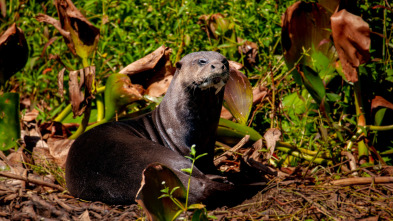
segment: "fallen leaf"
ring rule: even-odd
[[[268,93],[268,88],[260,84],[259,84],[254,88],[253,89],[253,105],[261,103]]]
[[[280,140],[281,135],[281,131],[278,129],[274,128],[270,128],[264,135],[265,141],[266,139],[266,144],[267,148],[269,151],[267,155],[266,159],[270,159],[273,155],[276,146],[276,142]]]
[[[347,80],[354,83],[358,81],[358,74],[356,69],[359,65],[364,63],[368,61],[370,57],[369,49],[371,40],[370,39],[370,29],[368,24],[360,17],[355,15],[348,12],[345,9],[335,13],[331,17],[331,22],[332,34],[335,46],[340,59],[343,70]]]
[[[182,203],[184,203],[185,199],[186,190],[182,183],[173,171],[164,165],[157,163],[152,163],[147,166],[144,170],[142,174],[142,178],[141,187],[138,192],[136,196],[136,201],[144,210],[149,220],[172,220],[175,214],[179,211],[179,207],[168,197],[163,197],[159,198],[163,193],[161,190],[168,186],[170,192],[176,187],[178,188],[171,195]],[[163,182],[166,182],[164,187]]]
[[[24,115],[23,116],[22,120],[28,122],[35,120],[38,116],[39,115],[39,111],[37,109],[33,109],[33,110],[28,112]]]
[[[79,219],[79,221],[90,221],[91,220],[89,215],[89,211],[88,210],[84,210],[86,211],[84,212],[78,217]]]
[[[47,142],[50,156],[52,157],[55,163],[63,169],[65,169],[65,166],[68,153],[70,148],[74,141],[75,140],[67,139],[49,138]]]
[[[244,63],[245,63],[247,67],[252,67],[256,65],[257,64],[258,54],[258,46],[256,43],[248,41],[243,40],[243,39],[238,37],[237,40],[238,43],[243,43],[242,45],[238,46],[238,50],[241,55],[245,56],[244,59]]]

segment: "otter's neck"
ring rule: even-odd
[[[216,138],[216,133],[222,105],[224,89],[215,95],[216,89],[212,88],[203,90],[199,88],[186,88],[174,79],[171,83],[175,84],[170,86],[165,96],[160,104],[153,114],[154,121],[164,141],[166,146],[179,153],[184,156],[189,156],[190,148],[194,143],[196,147],[197,156],[206,152],[208,155],[200,158],[196,161],[196,165],[201,171],[206,172],[213,170],[214,145]]]

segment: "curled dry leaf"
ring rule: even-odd
[[[370,57],[369,49],[370,47],[370,32],[369,25],[360,17],[355,15],[348,12],[345,9],[340,11],[333,14],[331,18],[332,34],[335,46],[340,59],[343,70],[347,80],[351,82],[358,82],[358,76],[356,68],[361,64],[366,62]]]
[[[280,140],[281,135],[281,131],[275,128],[270,128],[264,135],[264,137],[266,141],[267,148],[269,151],[267,155],[267,159],[270,159],[272,156],[274,152],[276,146],[276,142]]]
[[[177,189],[171,195],[178,200],[183,203],[185,200],[186,192],[185,188],[182,183],[173,171],[167,167],[161,164],[157,163],[153,163],[148,165],[142,173],[142,177],[141,186],[138,192],[136,197],[136,201],[144,210],[149,220],[172,220],[175,215],[179,209],[177,205],[168,197],[159,197],[164,193],[160,191],[166,187],[168,187],[170,192],[176,187]],[[164,187],[163,182],[166,182]]]
[[[69,85],[69,89],[72,108],[74,116],[78,116],[82,115],[86,107],[90,100],[94,98],[93,94],[93,83],[95,76],[95,66],[89,66],[89,67],[75,71],[71,71],[69,75],[70,76]],[[85,89],[85,93],[82,92],[83,85]],[[79,76],[79,81],[78,79]]]
[[[330,32],[330,15],[322,6],[317,3],[308,3],[299,1],[295,3],[287,9],[282,19],[282,27],[281,40],[284,52],[284,58],[289,69],[292,69],[297,62],[307,65],[312,65],[311,56],[302,56],[305,50],[307,51],[311,49],[310,54],[315,50],[321,52],[329,58],[333,58],[334,54],[331,49],[331,44],[329,44]],[[296,82],[300,84],[300,77],[295,69],[293,72]]]
[[[375,96],[373,100],[371,102],[371,109],[374,110],[376,108],[381,107],[385,107],[393,110],[393,103],[390,102],[384,98],[380,96]]]
[[[0,85],[4,84],[8,79],[25,66],[28,58],[28,47],[27,42],[23,33],[21,29],[16,27],[16,25],[14,22],[0,37]]]
[[[64,76],[65,68],[63,68],[58,74],[57,83],[58,81],[58,92],[63,99],[64,97]]]
[[[245,56],[244,59],[244,63],[245,63],[247,67],[252,67],[256,65],[257,64],[258,54],[258,46],[256,43],[248,41],[246,41],[238,37],[237,40],[238,43],[242,43],[242,45],[238,46],[238,50],[240,54]]]
[[[142,85],[146,88],[146,93],[150,96],[155,97],[162,96],[167,90],[172,79],[172,77],[176,70],[173,66],[169,58],[172,51],[169,47],[161,46],[153,52],[142,58],[130,64],[118,73],[130,75],[133,83]]]
[[[243,65],[240,63],[235,61],[229,60],[228,62],[231,67],[235,69],[239,70],[243,68]]]
[[[78,55],[82,58],[87,58],[95,49],[97,45],[99,38],[99,29],[90,23],[74,5],[71,0],[55,0],[55,6],[56,6],[60,22],[59,21],[49,16],[42,14],[38,14],[36,17],[37,20],[41,22],[45,22],[54,26],[60,33],[63,37],[68,47],[74,55]]]

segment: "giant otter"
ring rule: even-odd
[[[191,145],[196,144],[197,155],[208,152],[208,155],[196,160],[196,167],[193,171],[190,192],[190,203],[202,202],[213,204],[224,196],[230,197],[233,193],[241,194],[235,185],[222,183],[209,180],[204,174],[214,171],[213,154],[217,128],[223,99],[224,87],[229,77],[229,67],[227,59],[217,52],[195,52],[185,56],[176,65],[177,69],[167,92],[159,106],[151,113],[132,120],[107,123],[96,127],[81,135],[73,144],[69,152],[66,164],[66,179],[68,189],[73,196],[92,201],[97,200],[112,204],[127,204],[134,203],[135,197],[141,183],[142,171],[151,163],[158,162],[171,168],[179,177],[186,187],[188,175],[180,170],[191,167],[191,162],[183,156],[189,155]]]

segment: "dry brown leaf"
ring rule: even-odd
[[[53,159],[56,164],[62,168],[65,169],[65,165],[68,153],[71,146],[74,141],[74,140],[67,139],[63,139],[49,138],[47,142],[49,147],[49,153]]]
[[[269,151],[267,155],[267,159],[270,159],[272,156],[274,152],[276,146],[276,142],[280,140],[281,135],[281,131],[278,129],[274,128],[270,128],[264,135],[265,141],[266,139],[266,144],[267,148]]]
[[[131,75],[154,69],[158,63],[165,54],[166,50],[172,50],[168,47],[162,46],[157,49],[151,53],[140,59],[130,64],[121,70],[119,73],[124,74]]]
[[[376,108],[381,107],[385,107],[393,110],[393,103],[392,103],[388,101],[384,98],[380,96],[375,96],[373,100],[371,102],[371,109],[374,110]]]
[[[238,46],[238,50],[240,54],[245,56],[244,59],[244,63],[245,63],[247,67],[252,67],[256,65],[257,64],[258,54],[258,46],[256,43],[248,41],[243,40],[243,39],[238,37],[237,40],[238,43],[243,43],[242,45]]]
[[[167,90],[174,74],[176,69],[173,66],[170,60],[170,55],[172,51],[169,47],[161,46],[153,52],[146,56],[132,63],[120,71],[119,73],[128,75],[131,77],[133,84],[138,84],[142,85],[147,88],[145,94],[148,94],[149,96],[158,97],[163,95]]]
[[[264,86],[263,86],[260,84],[259,84],[254,88],[253,89],[253,105],[261,103],[268,93],[268,88]]]
[[[153,97],[159,97],[166,93],[167,90],[173,77],[174,76],[171,75],[167,76],[163,79],[159,81],[155,82],[152,83],[146,90],[146,94]]]
[[[322,6],[317,3],[309,3],[298,1],[288,8],[282,18],[282,25],[281,40],[286,64],[290,70],[298,63],[311,66],[313,62],[310,56],[303,55],[306,50],[308,54],[312,54],[315,52],[320,52],[329,58],[333,58],[334,54],[331,49],[332,45],[330,42],[330,15]],[[301,78],[297,70],[293,70],[292,75],[297,83],[301,84]]]
[[[231,67],[235,69],[239,70],[243,68],[243,65],[240,63],[235,61],[229,60],[228,62],[230,66]]]
[[[75,71],[71,71],[69,75],[69,87],[70,97],[72,108],[74,115],[74,117],[82,115],[91,99],[95,98],[94,97],[92,89],[93,83],[95,76],[95,66],[89,66],[89,67]],[[83,85],[85,93],[82,92]]]
[[[89,211],[88,210],[84,210],[86,211],[84,212],[78,217],[79,219],[79,221],[90,221],[91,220],[89,215]]]
[[[331,22],[332,34],[335,46],[340,59],[343,70],[347,80],[351,82],[358,82],[358,74],[356,70],[359,65],[368,61],[370,57],[369,49],[371,40],[370,39],[370,32],[369,25],[360,17],[355,15],[348,12],[345,9],[335,13],[331,17]]]
[[[2,84],[18,71],[25,66],[28,58],[28,47],[27,42],[23,33],[21,29],[16,27],[16,25],[14,22],[0,37],[0,85]]]
[[[39,115],[39,111],[37,109],[33,109],[33,110],[28,112],[23,116],[22,120],[28,122],[35,120],[38,116]]]
[[[68,47],[74,55],[78,55],[81,57],[88,57],[95,49],[99,39],[99,29],[90,23],[74,5],[71,0],[55,0],[55,6],[56,6],[59,18],[59,21],[49,16],[43,14],[39,14],[36,17],[37,20],[41,22],[45,22],[54,26],[60,33],[63,37]]]
[[[63,68],[58,74],[57,83],[58,81],[58,92],[63,99],[64,97],[64,76],[65,68]]]

